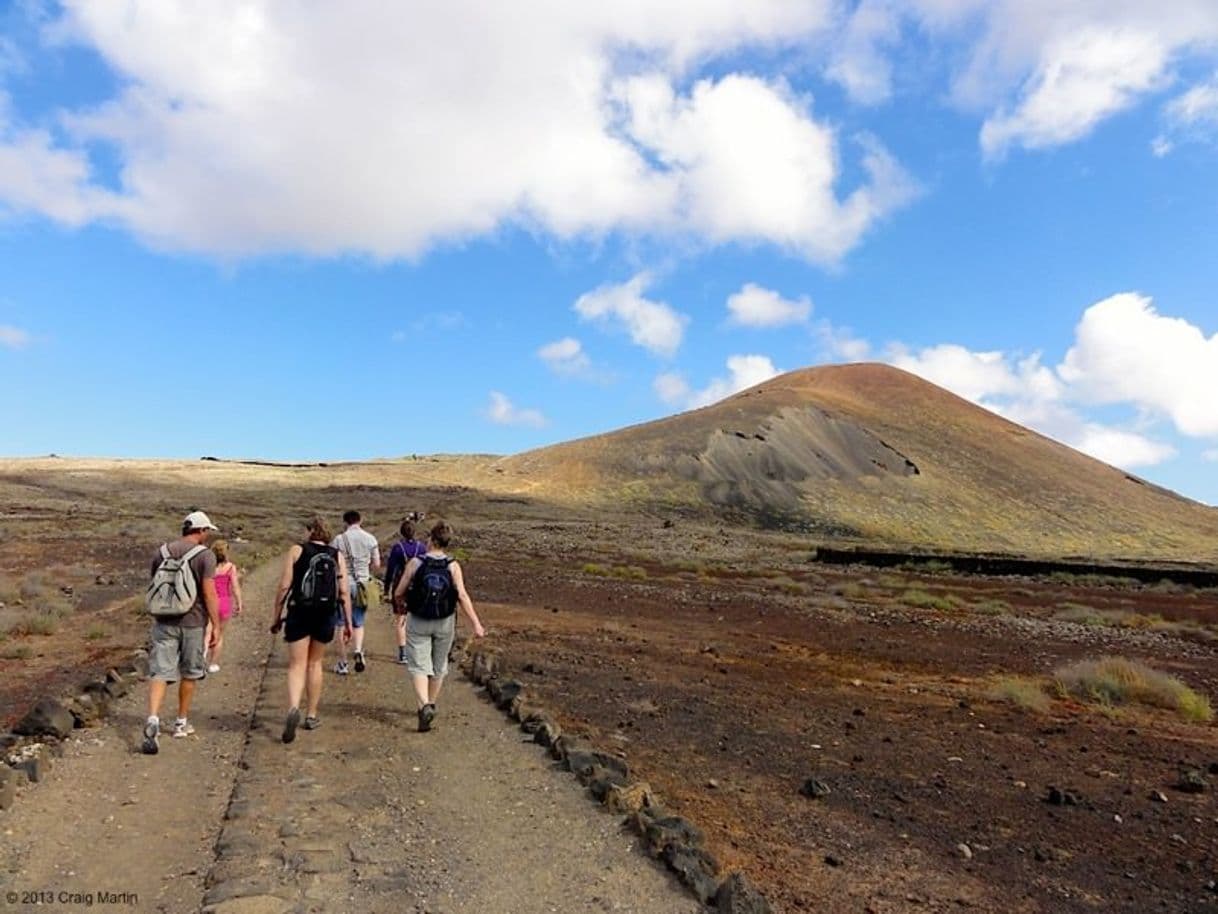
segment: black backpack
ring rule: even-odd
[[[457,594],[450,568],[453,559],[449,557],[434,557],[424,555],[420,560],[420,565],[416,570],[407,588],[406,602],[409,613],[422,619],[437,620],[448,618],[455,613],[457,602]]]
[[[297,560],[297,571],[292,592],[292,605],[309,614],[319,617],[331,615],[338,609],[338,571],[335,551],[329,547],[308,543],[303,546],[302,556]]]

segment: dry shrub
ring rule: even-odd
[[[1060,694],[1109,707],[1124,704],[1139,704],[1173,710],[1186,719],[1195,722],[1208,722],[1214,719],[1210,701],[1173,676],[1153,669],[1141,663],[1120,657],[1102,657],[1097,660],[1080,661],[1058,669],[1055,674],[1055,684]]]
[[[948,611],[958,608],[961,600],[952,595],[935,595],[921,589],[911,588],[903,593],[899,598],[901,602],[909,606],[919,608],[931,608],[941,611]]]
[[[1013,704],[1019,707],[1043,713],[1048,711],[1051,703],[1043,682],[1022,677],[1004,677],[996,682],[989,693],[991,698]]]

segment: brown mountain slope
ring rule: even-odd
[[[1145,482],[1004,419],[904,371],[876,363],[808,368],[780,376],[714,405],[658,421],[506,458],[497,465],[503,481],[553,498],[590,502],[628,501],[678,511],[709,510],[835,538],[1036,555],[1218,561],[1218,511]]]

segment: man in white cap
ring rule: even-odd
[[[153,615],[149,661],[149,714],[143,732],[142,752],[155,755],[159,750],[160,721],[159,710],[170,683],[178,682],[178,715],[173,728],[173,738],[184,738],[195,732],[188,719],[196,682],[206,677],[205,652],[207,647],[213,647],[219,630],[219,606],[214,580],[217,562],[214,553],[205,545],[216,527],[203,511],[194,511],[183,520],[181,539],[161,545],[151,565],[152,581],[148,594],[148,609]],[[210,619],[213,645],[204,644],[206,626]]]

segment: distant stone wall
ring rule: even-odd
[[[1202,565],[1190,566],[1144,563],[1109,563],[1070,559],[1056,560],[1009,556],[962,553],[934,553],[856,548],[820,547],[813,550],[813,560],[827,564],[863,564],[876,567],[949,565],[953,571],[1000,576],[1026,576],[1062,573],[1132,579],[1147,583],[1164,581],[1201,587],[1218,587],[1218,568]]]

